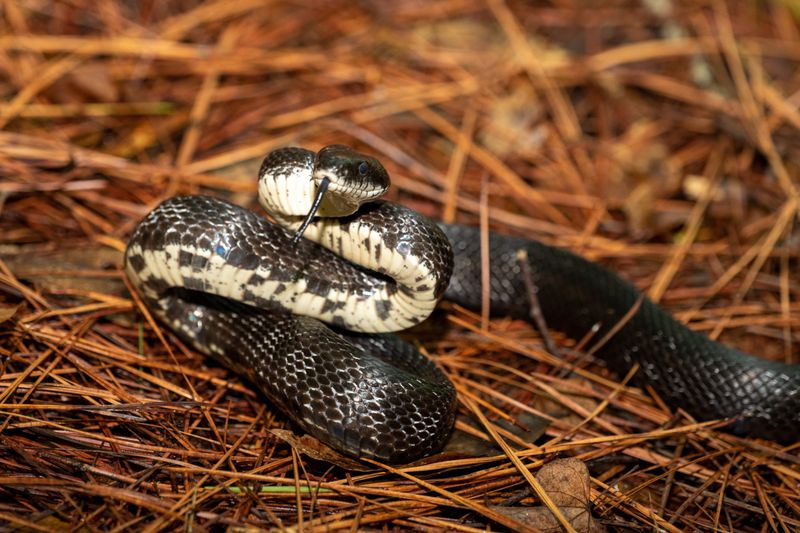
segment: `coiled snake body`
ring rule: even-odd
[[[442,296],[472,308],[480,308],[480,241],[477,229],[455,225],[438,225],[404,207],[374,200],[388,188],[389,179],[379,161],[335,144],[316,153],[296,148],[279,149],[265,158],[259,177],[259,199],[267,211],[288,230],[233,204],[205,196],[176,197],[161,204],[139,224],[126,250],[126,273],[150,310],[187,342],[250,379],[300,427],[343,453],[405,463],[440,449],[452,430],[456,407],[455,389],[443,373],[414,347],[389,333],[424,321]],[[728,428],[737,433],[784,441],[800,438],[800,373],[798,367],[757,359],[692,332],[646,298],[633,316],[598,352],[615,372],[623,372],[634,362],[641,364],[637,382],[651,385],[666,402],[701,419],[738,417]],[[599,322],[602,334],[617,323],[640,298],[640,293],[631,285],[600,266],[572,254],[530,240],[492,235],[490,241],[490,297],[492,313],[528,317],[529,308],[517,252],[524,248],[547,325],[578,339]],[[297,231],[320,245],[296,239]]]

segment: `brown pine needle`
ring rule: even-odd
[[[733,436],[721,430],[729,420],[700,422],[627,383],[635,371],[615,377],[591,354],[599,335],[570,340],[546,323],[542,335],[527,321],[481,315],[445,302],[432,319],[404,334],[451,376],[458,393],[457,435],[446,451],[409,466],[328,457],[300,434],[291,440],[287,418],[247,381],[184,345],[148,312],[127,285],[121,257],[137,221],[162,200],[176,194],[208,194],[257,210],[255,177],[264,154],[277,147],[349,144],[384,161],[393,183],[388,197],[432,217],[481,227],[484,240],[490,231],[540,239],[601,262],[637,285],[695,330],[765,358],[797,363],[800,286],[796,283],[800,96],[800,23],[790,3],[713,0],[703,7],[631,1],[592,4],[446,0],[381,2],[281,2],[206,0],[155,2],[4,2],[0,57],[0,275],[0,520],[13,528],[35,531],[209,529],[315,531],[543,529],[530,510],[555,510],[568,530],[569,511],[536,481],[543,466],[565,457],[584,462],[595,481],[582,513],[611,529],[752,533],[800,529],[800,445]],[[469,445],[468,438],[497,444],[501,450]]]

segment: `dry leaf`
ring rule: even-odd
[[[570,458],[554,461],[542,467],[535,477],[553,501],[558,506],[561,513],[575,530],[580,533],[599,533],[605,531],[604,527],[592,518],[590,510],[590,483],[588,469],[582,461]],[[514,507],[492,506],[495,510],[518,521],[532,526],[547,533],[556,533],[562,531],[561,526],[549,509],[545,506],[523,507]]]
[[[92,99],[103,102],[116,102],[119,98],[118,91],[111,76],[107,63],[99,62],[86,63],[75,68],[70,74],[69,79],[73,86],[82,92],[88,95]]]
[[[20,305],[9,307],[0,307],[0,323],[2,323],[9,320],[16,314],[20,307]]]
[[[571,458],[556,460],[542,467],[535,477],[556,505],[561,506],[586,507],[589,503],[591,491],[588,469],[582,461]]]
[[[549,509],[543,506],[531,507],[500,507],[492,506],[493,509],[517,521],[534,527],[538,530],[547,533],[559,533],[563,531],[559,523]],[[590,513],[586,508],[568,507],[559,507],[560,511],[576,532],[581,533],[599,533],[605,530],[603,526],[594,521]]]

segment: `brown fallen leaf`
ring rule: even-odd
[[[590,483],[588,469],[582,461],[571,458],[553,461],[542,467],[535,477],[570,524],[579,533],[599,533],[605,531],[604,527],[593,519],[590,510]],[[530,525],[544,532],[553,533],[562,531],[561,526],[547,507],[543,506],[519,507],[492,506],[493,509],[520,522]]]
[[[554,460],[542,467],[535,477],[542,487],[548,494],[555,504],[559,506],[565,506],[584,507],[588,506],[591,493],[590,479],[588,469],[582,461],[572,458]]]
[[[78,66],[69,74],[68,79],[71,85],[78,91],[87,95],[93,100],[104,102],[116,102],[119,98],[119,92],[116,87],[107,63],[99,62],[88,62]]]
[[[559,523],[548,508],[542,506],[535,507],[491,507],[495,510],[522,523],[530,525],[545,533],[559,533],[563,531]],[[578,533],[599,533],[605,530],[603,526],[594,521],[590,513],[586,508],[572,507],[558,507],[565,518]]]
[[[7,307],[0,307],[0,324],[10,319],[16,314],[20,307],[20,304],[15,306]]]

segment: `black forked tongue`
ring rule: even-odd
[[[330,181],[328,177],[324,177],[320,182],[315,198],[309,212],[304,219],[301,225],[293,236],[292,240],[293,244],[297,244],[307,227],[313,220],[327,190]]]

